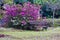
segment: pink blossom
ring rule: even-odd
[[[23,20],[21,23],[24,25],[27,23]]]

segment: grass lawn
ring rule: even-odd
[[[25,38],[27,40],[28,38],[32,38],[31,40],[35,40],[33,38],[37,37],[45,37],[46,38],[56,34],[58,34],[56,35],[60,34],[60,27],[56,28],[55,28],[51,30],[45,31],[17,31],[19,30],[11,31],[1,31],[0,34],[11,35],[9,36],[13,37],[17,39],[21,39],[19,38],[24,39]]]

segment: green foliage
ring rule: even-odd
[[[56,27],[60,26],[60,20],[58,19],[54,21],[54,27]]]
[[[3,18],[3,13],[4,11],[0,9],[0,19]]]
[[[3,17],[0,13],[0,19]]]
[[[13,3],[13,0],[4,0],[4,3],[10,4]]]
[[[34,3],[40,4],[49,3],[54,4],[60,1],[58,0],[34,0]]]
[[[27,2],[27,0],[13,0],[13,2],[17,4]]]
[[[19,3],[29,2],[28,1],[32,3],[33,3],[33,0],[14,0],[14,3],[18,4]]]

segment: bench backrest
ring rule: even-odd
[[[42,26],[46,26],[47,24],[47,22],[43,21],[29,21],[30,25],[31,24]]]

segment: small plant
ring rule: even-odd
[[[0,34],[0,38],[2,37],[6,37],[5,36],[4,34]]]

